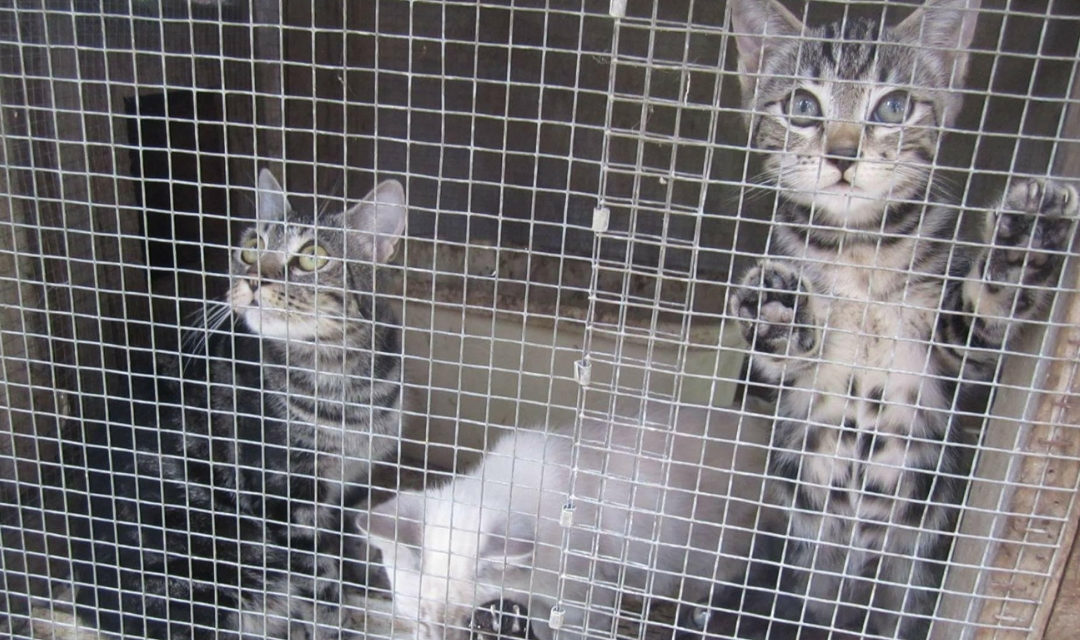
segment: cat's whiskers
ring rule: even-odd
[[[778,190],[769,182],[772,180],[773,172],[764,170],[753,176],[749,177],[747,187],[740,192],[732,195],[729,199],[730,203],[734,206],[738,206],[740,202],[749,203],[754,203],[771,197],[775,198]]]
[[[209,336],[217,331],[233,317],[232,306],[222,300],[207,301],[205,307],[189,314],[181,342],[181,376],[185,373],[188,363],[194,358],[207,355],[206,350]]]
[[[954,177],[947,175],[936,175],[934,181],[931,183],[928,195],[930,200],[940,202],[956,202],[960,201],[960,196],[963,190],[963,186]]]

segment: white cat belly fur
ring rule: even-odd
[[[476,468],[427,493],[406,492],[377,507],[361,525],[369,532],[371,543],[380,550],[392,585],[395,615],[421,638],[467,638],[465,626],[476,606],[502,597],[527,606],[532,632],[541,640],[553,637],[547,621],[556,603],[566,611],[560,638],[581,638],[585,630],[609,634],[622,587],[627,592],[692,600],[705,595],[711,583],[742,571],[759,507],[771,422],[728,411],[681,407],[671,430],[618,421],[614,424],[589,419],[583,423],[574,473],[572,469],[572,428],[548,431],[516,430],[499,441]],[[558,520],[567,502],[574,504],[572,528],[564,528]],[[666,423],[671,407],[651,410],[649,424]],[[564,535],[569,533],[568,551],[564,551]]]
[[[932,335],[941,300],[941,286],[933,280],[923,285],[911,284],[905,265],[889,264],[889,258],[906,255],[907,251],[859,247],[874,252],[881,266],[866,267],[863,256],[845,256],[802,248],[805,259],[792,262],[815,290],[808,300],[812,316],[820,322],[817,352],[806,354],[782,354],[780,361],[769,363],[778,368],[772,375],[785,378],[798,373],[793,385],[783,389],[784,418],[810,426],[834,427],[853,417],[858,425],[873,425],[881,435],[931,437],[928,433],[910,432],[921,423],[914,415],[921,408],[948,409],[948,402],[937,385],[925,383],[932,347],[926,337]],[[818,431],[821,437],[833,437],[834,445],[803,453],[803,481],[825,488],[849,487],[857,493],[861,488],[851,475],[849,462],[861,459],[854,440],[838,438],[838,431],[833,428]],[[883,487],[895,487],[905,465],[905,456],[915,454],[902,446],[884,447],[866,468],[864,481]],[[858,499],[855,504],[860,516],[875,521],[890,520],[889,507]],[[881,398],[867,398],[866,393],[874,388],[882,391]],[[771,358],[755,353],[755,361],[765,365]]]

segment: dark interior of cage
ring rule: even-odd
[[[87,397],[108,397],[105,371],[149,373],[159,358],[177,356],[183,324],[198,316],[202,300],[223,295],[234,232],[254,214],[253,185],[259,168],[270,167],[305,207],[340,207],[363,196],[378,179],[397,178],[406,184],[410,209],[407,240],[390,268],[386,295],[400,303],[406,320],[406,390],[413,395],[404,460],[408,466],[445,471],[480,454],[488,424],[560,420],[573,415],[577,387],[572,368],[586,332],[602,326],[670,328],[674,338],[660,345],[677,350],[699,326],[717,329],[696,348],[721,349],[724,286],[765,243],[773,204],[768,197],[745,198],[746,182],[753,173],[724,26],[724,3],[632,2],[622,24],[591,10],[432,3],[284,3],[280,33],[239,7],[124,5],[136,13],[21,16],[21,39],[28,44],[78,37],[79,48],[63,54],[36,47],[0,60],[23,77],[3,76],[5,95],[20,96],[24,117],[7,119],[12,219],[26,222],[13,242],[28,255],[17,274],[40,305],[5,312],[31,336],[19,344],[26,366],[5,379],[25,381],[30,392],[9,406],[12,438],[2,461],[4,584],[8,612],[18,616],[60,594],[64,585],[65,526],[59,490],[58,442]],[[1025,0],[982,16],[959,129],[942,146],[940,161],[959,195],[978,206],[1013,173],[1046,174],[1055,159],[1077,48],[1076,22],[1052,18],[1080,12],[1073,2]],[[615,393],[675,393],[680,371],[640,389],[642,376],[619,374],[614,345],[610,367],[593,373]],[[42,99],[65,60],[96,85]],[[737,360],[719,380],[705,380],[705,397],[736,398],[742,380]],[[604,234],[593,233],[596,208],[611,211]],[[61,142],[85,145],[86,152],[50,151]],[[826,18],[844,7],[813,5]],[[436,351],[466,358],[454,363]]]

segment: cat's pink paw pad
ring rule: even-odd
[[[763,261],[745,274],[729,296],[729,313],[739,321],[745,338],[756,350],[779,354],[808,352],[815,346],[817,338],[817,331],[810,321],[808,288],[799,273],[783,262]]]

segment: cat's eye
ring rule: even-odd
[[[303,247],[298,253],[296,260],[296,265],[301,269],[305,271],[315,271],[326,265],[329,260],[327,251],[322,247],[316,244],[312,243]]]
[[[265,250],[265,244],[260,236],[251,236],[241,244],[240,258],[245,264],[252,265],[258,261],[259,257],[259,253]]]
[[[793,125],[803,127],[816,125],[820,120],[822,116],[822,111],[820,103],[816,97],[808,91],[800,89],[794,92],[791,96],[788,106],[788,116],[790,121]]]
[[[903,122],[907,119],[910,103],[910,97],[907,92],[901,91],[893,91],[882,98],[878,103],[872,115],[873,120],[879,122],[887,124],[899,124]]]

